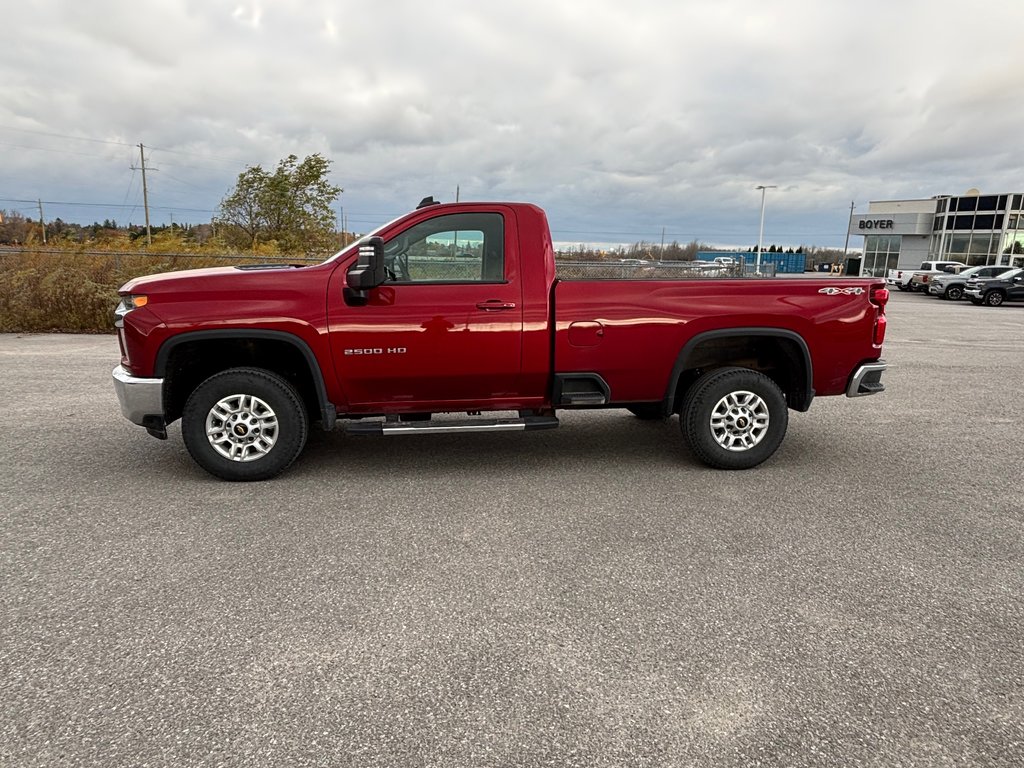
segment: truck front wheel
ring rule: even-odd
[[[986,306],[994,307],[1002,305],[1005,297],[1001,291],[997,290],[992,290],[984,295],[983,302]]]
[[[234,368],[215,374],[198,386],[187,399],[182,415],[182,435],[189,453],[200,466],[217,477],[232,481],[252,481],[269,479],[286,469],[300,453],[307,439],[308,418],[300,396],[288,381],[270,371],[254,368]]]
[[[682,433],[694,454],[707,465],[722,469],[747,469],[762,463],[776,451],[784,438],[788,425],[788,409],[785,397],[778,385],[767,376],[751,369],[731,367],[710,371],[695,382],[686,395],[680,421]]]

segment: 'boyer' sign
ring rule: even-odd
[[[858,229],[892,229],[894,222],[892,219],[878,219],[876,220],[860,220],[858,223]]]

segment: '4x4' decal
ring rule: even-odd
[[[844,288],[832,287],[827,287],[819,289],[819,293],[831,296],[838,295],[861,295],[866,291],[861,287],[848,287]]]

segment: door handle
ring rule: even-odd
[[[498,300],[489,300],[489,301],[477,303],[476,308],[486,311],[490,311],[511,310],[516,308],[516,304],[513,302],[505,302]]]

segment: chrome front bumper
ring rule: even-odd
[[[142,426],[150,426],[153,422],[153,418],[147,419],[146,417],[157,417],[162,423],[163,415],[163,378],[140,378],[132,376],[123,366],[117,366],[112,373],[114,387],[124,416],[133,423]]]

